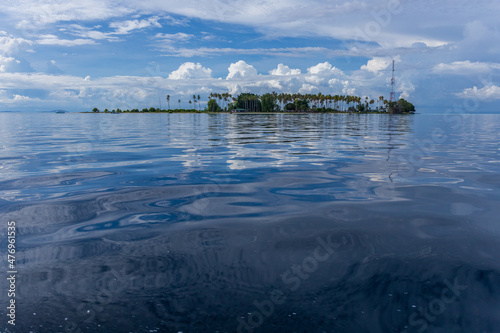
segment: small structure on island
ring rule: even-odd
[[[237,109],[232,109],[231,112],[232,113],[247,112],[247,110],[242,108],[235,108]]]

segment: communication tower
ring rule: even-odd
[[[395,101],[395,93],[394,89],[395,85],[395,80],[394,76],[395,70],[395,62],[393,59],[392,66],[392,71],[391,86],[390,101],[393,102]]]

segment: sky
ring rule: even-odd
[[[238,94],[244,92],[262,94],[267,92],[312,93],[354,95],[376,99],[380,96],[389,99],[391,89],[392,61],[395,65],[395,97],[410,100],[420,112],[500,112],[500,2],[493,0],[464,1],[460,0],[216,0],[134,0],[4,0],[0,9],[0,111],[44,111],[62,109],[70,111],[89,111],[93,108],[124,109],[157,107],[168,108],[166,96],[170,94],[170,108],[188,107],[193,94],[200,95],[200,107],[205,107],[211,92]]]

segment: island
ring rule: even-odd
[[[368,97],[362,98],[358,96],[344,95],[325,95],[321,93],[316,94],[284,93],[271,92],[260,95],[249,93],[242,93],[234,97],[228,93],[210,93],[207,105],[202,111],[200,101],[200,95],[193,95],[189,102],[194,108],[184,109],[180,108],[182,100],[178,99],[179,108],[171,109],[170,105],[171,95],[166,96],[168,109],[164,109],[151,107],[142,109],[122,110],[118,108],[110,110],[104,109],[103,113],[155,113],[159,112],[178,113],[199,113],[203,112],[214,113],[333,113],[373,113],[396,114],[415,114],[415,106],[411,103],[402,98],[397,101],[389,101],[382,96],[372,99]],[[97,107],[91,111],[97,113],[101,112]]]

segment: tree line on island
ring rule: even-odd
[[[303,94],[297,93],[279,93],[273,92],[260,95],[249,93],[242,93],[236,96],[226,93],[211,93],[208,97],[209,99],[206,108],[203,109],[204,112],[262,112],[266,113],[273,112],[332,112],[365,113],[369,112],[378,113],[405,114],[416,112],[413,104],[403,99],[396,101],[389,101],[380,95],[377,99],[371,99],[368,97],[362,98],[358,96],[344,95]],[[118,113],[127,112],[201,112],[200,95],[193,95],[189,101],[190,109],[181,109],[181,99],[176,100],[180,108],[172,109],[170,107],[171,96],[167,94],[166,98],[168,106],[167,110],[159,108],[150,108],[126,110],[111,110],[105,109],[104,112]],[[95,107],[92,112],[101,112]]]

